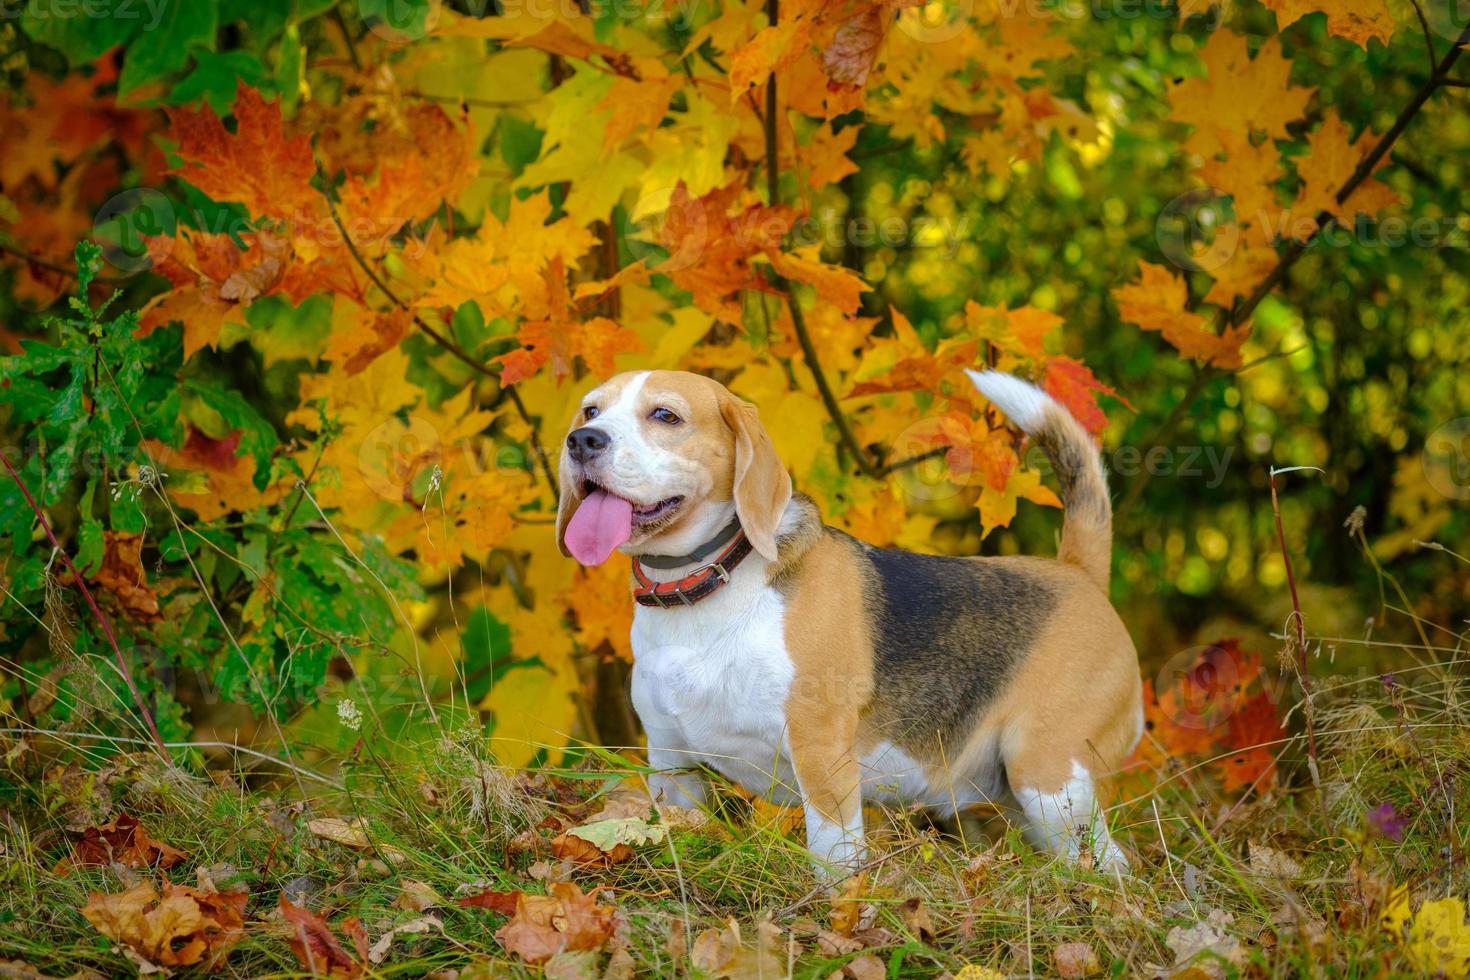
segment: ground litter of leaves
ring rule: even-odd
[[[1121,876],[1043,859],[993,815],[938,828],[915,814],[870,812],[873,861],[833,891],[816,881],[801,847],[800,815],[723,786],[708,812],[654,805],[641,790],[636,768],[608,764],[619,756],[596,752],[565,768],[510,773],[479,758],[469,737],[424,747],[419,764],[343,769],[350,790],[294,799],[284,783],[275,795],[247,789],[230,774],[196,777],[144,755],[112,758],[99,768],[55,763],[5,813],[4,977],[80,976],[208,970],[222,975],[634,977],[822,977],[949,976],[970,980],[1023,975],[1217,978],[1295,974],[1464,977],[1470,966],[1470,930],[1464,908],[1466,826],[1460,818],[1470,737],[1440,709],[1429,723],[1427,702],[1450,692],[1466,704],[1464,682],[1445,678],[1435,690],[1417,692],[1395,685],[1383,703],[1324,703],[1324,742],[1321,795],[1273,765],[1244,795],[1235,791],[1229,753],[1208,745],[1153,770],[1151,791],[1115,802],[1110,819],[1133,855],[1133,871]],[[13,762],[23,762],[31,748],[10,747]]]

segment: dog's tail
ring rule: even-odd
[[[1099,451],[1084,428],[1065,407],[1037,387],[1002,371],[967,371],[976,388],[1043,448],[1059,479],[1065,514],[1058,555],[1059,560],[1079,566],[1106,592],[1110,576],[1111,530],[1111,503]]]

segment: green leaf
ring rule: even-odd
[[[500,116],[497,126],[500,153],[514,175],[519,176],[523,170],[540,156],[544,133],[532,123],[509,114]]]
[[[200,50],[195,53],[195,68],[173,87],[166,100],[169,104],[188,104],[203,98],[217,114],[223,117],[231,111],[239,82],[258,89],[267,89],[270,72],[257,54],[246,50],[215,52]],[[204,223],[215,228],[207,215]],[[243,216],[243,209],[233,206]]]
[[[305,54],[298,28],[292,24],[285,32],[277,51],[276,82],[282,97],[282,112],[288,115],[293,115],[302,93],[304,80]]]
[[[83,305],[81,309],[86,310],[86,300],[88,289],[101,268],[102,260],[102,250],[96,243],[85,239],[77,243],[74,252],[75,261],[77,266],[79,283],[78,294]]]
[[[265,50],[285,28],[291,17],[293,9],[292,0],[222,0],[219,5],[219,19],[221,24],[243,23],[249,32],[251,44],[256,50]]]
[[[463,669],[466,698],[473,704],[479,703],[489,692],[495,682],[513,666],[511,633],[509,627],[484,608],[478,608],[469,616],[462,634]]]
[[[430,14],[438,8],[435,0],[358,0],[357,9],[362,19],[374,33],[393,41],[400,42],[423,39],[432,25],[428,23]]]
[[[32,38],[61,52],[74,67],[89,64],[114,47],[125,43],[152,18],[146,5],[135,0],[91,0],[85,7],[79,1],[73,4],[34,2],[24,4],[24,13],[21,18],[21,29]]]
[[[154,23],[145,26],[128,47],[119,81],[119,93],[126,94],[140,85],[177,72],[187,63],[192,48],[213,49],[218,28],[216,4],[196,0],[164,0],[164,9]]]

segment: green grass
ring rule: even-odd
[[[776,960],[799,977],[826,977],[857,956],[875,956],[892,976],[939,976],[975,963],[1011,976],[1056,975],[1055,949],[1066,942],[1090,944],[1105,976],[1140,976],[1175,963],[1169,932],[1226,912],[1237,961],[1212,975],[1416,975],[1415,968],[1377,921],[1389,885],[1406,884],[1416,898],[1466,894],[1470,827],[1470,686],[1461,670],[1432,666],[1399,674],[1392,688],[1372,679],[1318,685],[1321,796],[1306,783],[1297,741],[1285,748],[1281,787],[1239,803],[1220,796],[1207,763],[1153,775],[1148,793],[1114,803],[1108,818],[1133,857],[1133,874],[1120,876],[1055,862],[1032,852],[998,816],[937,830],[915,815],[870,812],[872,861],[861,896],[864,951],[823,936],[833,904],[808,865],[799,836],[730,790],[701,829],[677,831],[613,867],[577,867],[571,879],[621,911],[620,939],[641,976],[699,975],[688,955],[699,934],[735,919],[748,939],[764,915],[780,930]],[[416,976],[458,970],[461,977],[540,974],[507,954],[495,937],[504,915],[454,906],[452,898],[474,888],[545,890],[528,872],[536,862],[551,862],[549,815],[575,825],[600,809],[604,792],[638,778],[637,768],[604,751],[582,751],[568,768],[511,774],[482,756],[477,728],[458,738],[383,751],[366,750],[331,768],[337,786],[308,779],[172,771],[147,754],[105,757],[77,751],[73,740],[32,735],[9,756],[0,826],[0,958],[23,961],[46,975],[130,975],[137,969],[79,914],[91,891],[119,892],[137,875],[193,884],[202,865],[218,884],[249,889],[246,935],[219,970],[229,976],[304,975],[275,911],[283,888],[334,923],[356,915],[371,939],[421,914],[393,907],[406,881],[423,882],[449,901],[438,912],[444,932],[400,937],[373,976]],[[58,877],[53,868],[71,849],[75,829],[121,811],[138,817],[152,837],[187,851],[187,859],[167,872],[89,868]],[[314,835],[307,823],[324,815],[362,819],[372,847],[353,849]],[[1400,842],[1374,831],[1366,815],[1386,802],[1408,820]],[[911,898],[920,900],[934,933],[914,928]],[[592,975],[586,958],[558,963],[563,975]],[[1287,878],[1269,875],[1281,854],[1298,867]]]

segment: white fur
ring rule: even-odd
[[[1089,771],[1074,759],[1072,765],[1073,777],[1056,792],[1046,793],[1018,786],[1015,793],[1016,801],[1025,817],[1027,836],[1036,847],[1076,861],[1085,846],[1089,848],[1099,866],[1126,869],[1127,861],[1122,851],[1112,840],[1094,792],[1094,781]]]
[[[1007,373],[992,370],[982,371],[966,370],[968,375],[977,389],[1019,427],[1028,434],[1034,434],[1041,428],[1047,408],[1059,404],[1038,387]]]
[[[696,807],[705,800],[705,786],[691,767],[706,765],[744,787],[782,805],[805,805],[786,739],[785,707],[795,672],[784,638],[785,601],[779,591],[767,585],[768,563],[753,554],[732,575],[730,584],[693,607],[657,608],[636,606],[631,635],[634,657],[631,698],[648,735],[652,790],[658,801]],[[862,797],[904,804],[919,803],[946,811],[1003,797],[998,764],[977,772],[931,781],[929,772],[899,746],[881,741],[860,759]],[[864,858],[862,815],[845,827],[806,804],[807,841],[821,873],[858,866]],[[663,580],[680,578],[689,571],[648,569],[647,574]],[[783,515],[783,525],[793,516],[794,508]]]

